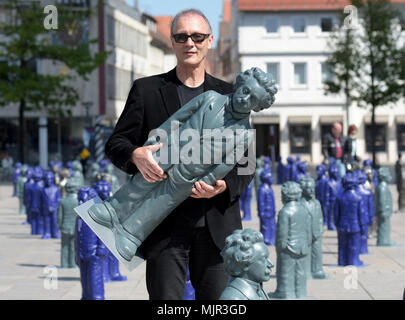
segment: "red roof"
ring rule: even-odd
[[[157,22],[157,31],[163,34],[169,41],[170,43],[170,30],[171,22],[173,17],[171,16],[154,16]]]
[[[222,21],[226,22],[230,22],[231,18],[231,0],[223,0],[223,16]]]
[[[238,0],[238,9],[241,11],[282,11],[286,10],[290,11],[297,10],[336,10],[344,8],[347,5],[351,4],[351,0]],[[391,0],[391,2],[396,3],[405,3],[405,0]]]

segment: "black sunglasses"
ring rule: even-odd
[[[183,43],[187,42],[188,38],[190,38],[196,43],[200,43],[210,36],[210,34],[196,33],[189,35],[185,33],[181,33],[177,34],[173,34],[172,36],[174,39],[176,43]]]

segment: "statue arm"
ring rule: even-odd
[[[57,214],[57,225],[59,229],[61,229],[63,216],[63,205],[61,204],[59,204]]]
[[[279,213],[277,221],[276,236],[276,240],[277,248],[281,250],[287,249],[288,245],[288,227],[289,221],[287,213],[285,212],[283,207]]]
[[[369,206],[369,224],[371,225],[373,222],[375,214],[375,209],[373,196],[371,196],[368,198]]]

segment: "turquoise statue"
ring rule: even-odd
[[[314,179],[310,177],[305,177],[300,180],[299,183],[302,190],[302,203],[306,209],[311,221],[312,242],[310,244],[310,254],[308,254],[307,263],[307,279],[325,279],[327,275],[323,272],[322,253],[323,218],[323,215],[321,205],[315,196],[315,188],[316,184]]]
[[[377,246],[390,246],[394,244],[390,239],[390,218],[392,214],[392,197],[391,192],[388,185],[392,178],[388,168],[384,167],[380,167],[377,172],[378,182],[376,189],[376,208],[375,212],[377,219]]]
[[[100,165],[96,162],[95,162],[90,165],[90,180],[91,184],[93,184],[97,182],[97,176],[100,172]]]
[[[84,186],[84,185],[83,166],[79,160],[74,160],[72,163],[72,168],[73,172],[72,177],[73,177],[79,180],[82,186]]]
[[[281,193],[283,208],[279,211],[277,223],[276,240],[277,266],[276,265],[277,288],[270,298],[285,299],[297,299],[306,297],[306,266],[307,256],[310,252],[310,244],[312,240],[311,223],[307,210],[300,201],[302,193],[299,184],[293,181],[287,181],[282,186]]]
[[[114,165],[110,163],[108,163],[104,168],[104,173],[107,173],[110,177],[110,179],[111,181],[106,180],[110,183],[111,189],[112,194],[114,194],[119,188],[120,187],[117,176],[114,173]]]
[[[123,262],[130,263],[135,256],[138,248],[148,235],[181,203],[190,196],[195,182],[200,181],[213,185],[222,178],[239,162],[251,143],[254,136],[249,123],[250,114],[252,110],[257,112],[270,107],[274,102],[277,90],[271,76],[258,68],[253,68],[237,75],[234,94],[222,95],[212,91],[207,91],[191,100],[168,119],[157,129],[152,131],[144,146],[158,144],[162,145],[155,155],[157,161],[168,177],[156,183],[148,183],[139,172],[132,176],[109,200],[94,204],[84,212],[80,210],[86,206],[77,208],[78,212],[112,251]],[[192,133],[195,138],[190,141],[176,138],[186,133]],[[191,159],[186,156],[192,153]]]
[[[26,214],[26,208],[24,202],[24,185],[27,180],[28,180],[27,176],[28,166],[23,164],[20,170],[20,174],[17,179],[16,186],[16,196],[18,197],[19,203],[19,213],[22,214]]]
[[[228,284],[220,296],[219,300],[269,300],[268,296],[262,288],[262,283],[270,279],[271,268],[274,266],[269,259],[269,251],[263,240],[263,236],[259,231],[249,229],[243,230],[236,230],[226,238],[225,246],[221,252],[225,263],[225,269],[229,276]]]
[[[79,204],[78,199],[78,192],[82,186],[80,180],[75,178],[70,178],[67,182],[65,186],[67,192],[67,196],[61,199],[59,203],[57,218],[57,225],[60,231],[61,235],[61,268],[76,268],[77,266],[75,262],[75,247],[74,243],[75,227],[77,215],[74,209]]]

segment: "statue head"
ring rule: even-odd
[[[263,168],[262,161],[262,159],[261,158],[257,158],[256,161],[256,169],[260,169]]]
[[[75,160],[72,163],[72,170],[77,171],[83,171],[83,168],[81,163],[79,162],[81,161]]]
[[[287,157],[287,163],[289,164],[293,164],[294,163],[294,159],[291,157]]]
[[[72,194],[77,194],[79,189],[82,187],[80,180],[76,178],[69,178],[66,183],[65,188],[67,192],[67,193]]]
[[[93,185],[94,190],[95,189],[99,196],[103,201],[109,199],[111,192],[111,187],[109,183],[108,182],[104,180],[100,180]]]
[[[355,173],[347,173],[342,179],[342,185],[345,190],[352,189],[356,188],[356,187],[358,184],[358,180]]]
[[[14,169],[18,169],[22,167],[22,163],[20,162],[16,162],[14,167],[16,168]]]
[[[50,167],[52,171],[52,172],[56,174],[60,172],[60,167],[56,164],[55,164],[51,167]]]
[[[113,175],[114,169],[114,168],[113,164],[109,163],[104,167],[104,172],[109,174],[112,175]]]
[[[34,181],[37,182],[43,179],[43,173],[42,168],[41,168],[38,166],[34,168],[33,177]]]
[[[271,185],[273,184],[273,178],[271,170],[263,170],[260,175],[260,179],[262,183],[265,183]]]
[[[65,168],[63,169],[62,169],[60,173],[63,179],[67,179],[70,178],[70,173],[69,169]]]
[[[339,178],[339,169],[336,164],[331,164],[329,167],[328,174],[329,172],[329,177],[335,180],[338,180]]]
[[[33,179],[33,175],[34,173],[33,169],[28,167],[26,175],[28,180]]]
[[[224,259],[226,272],[233,277],[240,277],[257,283],[261,283],[270,279],[271,268],[274,266],[269,259],[269,251],[263,240],[263,235],[258,231],[250,229],[246,229],[242,230],[236,230],[225,239],[225,246],[221,252]]]
[[[66,164],[66,168],[71,169],[73,168],[73,164],[72,161],[68,161]]]
[[[326,166],[324,164],[320,164],[316,166],[317,176],[320,177],[324,175],[325,175],[326,171]]]
[[[282,203],[285,204],[291,201],[296,201],[300,199],[302,195],[302,190],[299,185],[299,184],[293,181],[288,181],[282,184],[281,193]]]
[[[47,171],[45,174],[44,181],[45,179],[45,185],[48,187],[53,185],[55,181],[55,176],[53,172],[51,171]]]
[[[361,170],[357,170],[356,172],[358,180],[358,182],[361,186],[362,185],[366,182],[368,178],[366,173],[365,172]]]
[[[363,167],[372,167],[372,161],[371,159],[367,159],[363,161]]]
[[[78,197],[79,205],[86,202],[91,199],[97,197],[98,195],[95,189],[90,187],[82,187],[78,192]]]
[[[305,178],[300,179],[299,184],[302,190],[302,196],[306,199],[308,200],[316,198],[315,197],[315,181],[313,178],[309,177],[305,177]]]
[[[264,72],[258,68],[252,68],[242,73],[239,73],[236,78],[236,82],[234,86],[234,93],[232,98],[233,106],[233,111],[244,114],[249,114],[252,110],[257,112],[270,107],[274,103],[275,99],[274,95],[278,92],[274,81],[270,74]]]
[[[297,165],[297,170],[302,173],[306,173],[307,171],[307,164],[304,160],[303,162],[299,162]]]
[[[263,158],[263,160],[265,165],[271,166],[272,162],[270,157],[266,156]]]
[[[391,181],[392,177],[388,168],[386,167],[382,167],[377,170],[378,181],[380,182],[384,182],[389,183]]]
[[[22,165],[20,173],[22,175],[20,176],[27,177],[27,173],[29,168],[28,165],[24,165],[26,164]]]

